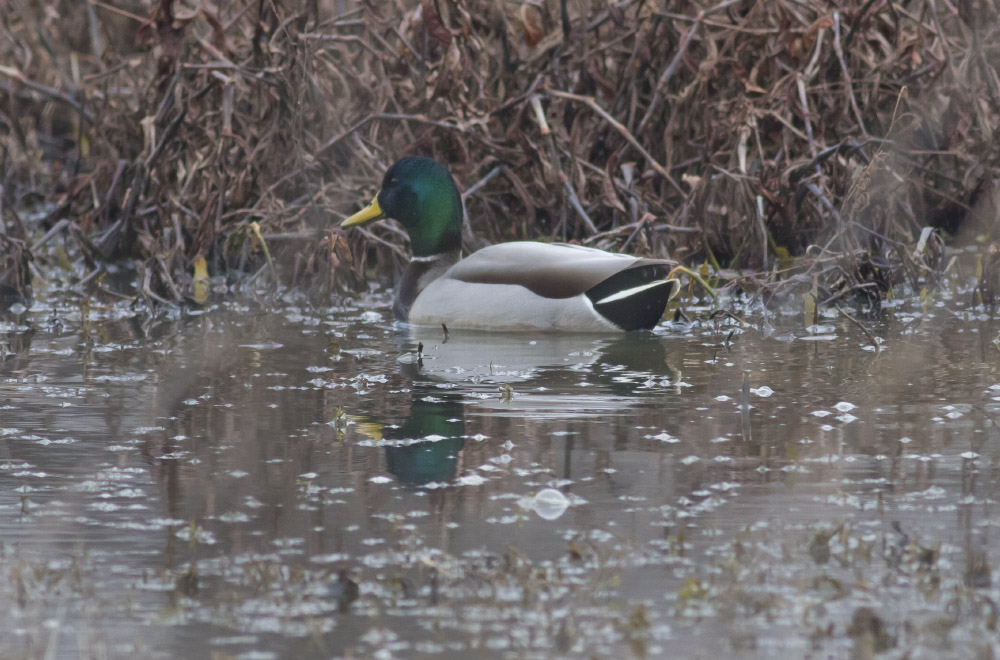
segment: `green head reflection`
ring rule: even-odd
[[[393,429],[384,429],[384,441],[409,441],[406,445],[385,446],[387,468],[401,483],[418,486],[434,482],[449,482],[455,477],[461,452],[464,446],[464,434],[463,405],[460,396],[420,396],[413,403],[409,417],[401,427]]]

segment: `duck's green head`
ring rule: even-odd
[[[384,217],[394,218],[402,224],[409,234],[414,256],[423,257],[461,249],[462,209],[461,199],[455,182],[446,167],[432,159],[424,157],[407,157],[396,162],[385,174],[380,190],[368,206],[343,221],[342,227],[360,226]]]

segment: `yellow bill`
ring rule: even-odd
[[[370,203],[361,210],[347,218],[342,222],[341,227],[346,227],[361,226],[385,217],[385,213],[382,211],[378,202],[377,194]]]

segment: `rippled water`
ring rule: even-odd
[[[150,321],[126,304],[87,307],[61,298],[0,320],[0,593],[10,607],[0,624],[3,658],[146,657],[346,658],[837,657],[993,657],[1000,595],[990,575],[996,556],[1000,380],[995,316],[954,299],[927,309],[901,304],[862,322],[883,341],[880,353],[854,324],[835,312],[806,329],[799,311],[744,310],[747,323],[724,317],[624,337],[495,335],[394,328],[381,298],[367,308],[310,309],[305,304],[235,305]]]

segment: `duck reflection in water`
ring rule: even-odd
[[[632,406],[633,384],[619,381],[615,377],[625,371],[663,374],[672,371],[668,365],[662,338],[651,335],[609,339],[590,335],[530,337],[522,334],[492,334],[472,332],[452,335],[446,340],[423,329],[410,329],[400,335],[399,354],[414,356],[413,347],[421,347],[419,358],[401,362],[400,371],[411,383],[411,402],[408,417],[400,426],[368,424],[363,432],[384,446],[387,470],[402,483],[413,486],[450,483],[460,471],[466,434],[464,395],[471,391],[488,392],[500,385],[513,383],[517,389],[562,391],[573,390],[580,377],[579,368],[583,367],[594,377],[598,409]],[[534,403],[525,403],[524,414],[544,413],[534,408],[548,404],[563,406],[565,402],[536,395]],[[484,413],[489,408],[510,408],[500,397],[480,398],[475,409]],[[589,395],[579,391],[571,396],[580,399],[581,412],[596,403]],[[450,383],[455,389],[442,389],[442,383]]]
[[[387,469],[402,483],[415,486],[422,486],[432,483],[448,483],[456,476],[465,440],[462,396],[452,393],[436,396],[414,383],[414,398],[410,414],[405,423],[397,428],[383,428],[382,437],[385,447]]]
[[[457,474],[465,441],[464,404],[462,395],[456,392],[442,390],[422,372],[423,363],[419,359],[411,363],[400,363],[400,373],[411,382],[411,402],[407,417],[402,424],[365,425],[371,429],[367,434],[384,446],[387,470],[403,484],[420,487],[430,484],[450,483]]]

